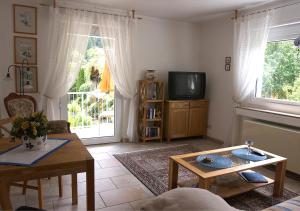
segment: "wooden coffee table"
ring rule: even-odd
[[[208,189],[224,198],[229,197],[261,187],[270,184],[274,183],[273,195],[277,197],[282,196],[283,194],[284,181],[286,168],[287,159],[283,157],[261,150],[263,152],[267,155],[267,159],[255,162],[244,160],[236,157],[230,152],[233,150],[247,147],[245,144],[240,146],[237,146],[206,151],[173,156],[169,157],[169,190],[176,188],[178,185],[178,167],[179,165],[194,173],[199,178],[196,182],[200,188]],[[263,166],[270,165],[276,163],[275,180],[266,177],[269,183],[247,183],[236,173],[238,172]],[[224,169],[212,169],[204,168],[196,163],[196,157],[200,155],[207,155],[210,154],[215,154],[224,156],[230,158],[233,162],[232,167]],[[185,186],[185,184],[179,184],[179,186]]]
[[[6,165],[0,165],[0,203],[3,210],[12,210],[12,207],[9,194],[9,189],[10,183],[20,181],[37,179],[70,174],[72,175],[72,204],[77,204],[78,200],[77,185],[77,173],[86,172],[87,204],[87,210],[95,210],[94,175],[94,160],[86,148],[79,139],[76,134],[57,134],[55,135],[49,135],[50,138],[58,138],[71,140],[67,144],[52,153],[39,161],[31,167],[25,167]],[[15,145],[20,144],[20,140],[13,144],[8,138],[0,138],[0,152],[10,148]]]

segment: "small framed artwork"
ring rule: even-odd
[[[33,66],[17,66],[15,69],[15,82],[16,92],[19,93],[37,93],[38,91],[38,82],[37,67]]]
[[[225,64],[225,71],[230,71],[231,69],[231,65],[229,64]]]
[[[14,20],[14,33],[34,34],[35,36],[37,33],[37,8],[35,7],[14,4],[13,6]]]
[[[24,37],[14,36],[14,54],[15,64],[21,64],[25,62],[31,65],[36,65],[37,63],[37,39],[35,38]]]
[[[225,57],[225,64],[231,64],[231,57]]]

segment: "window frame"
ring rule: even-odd
[[[299,35],[300,22],[296,22],[291,24],[287,24],[271,27],[268,39],[268,43],[270,42],[274,42],[291,40],[296,39]],[[300,107],[300,101],[294,101],[282,99],[276,99],[268,98],[257,96],[258,91],[257,93],[258,85],[259,81],[262,80],[262,76],[262,72],[261,75],[257,77],[257,81],[256,82],[255,87],[250,96],[249,103],[254,104],[256,104],[266,106],[269,104],[271,104],[279,106],[291,106],[298,110],[300,109],[295,107]],[[260,81],[261,85],[264,82]]]

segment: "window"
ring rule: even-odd
[[[287,36],[278,36],[280,31],[278,29],[271,31],[268,44],[265,53],[265,61],[263,74],[260,77],[257,82],[256,95],[257,98],[266,99],[270,99],[277,102],[300,103],[300,49],[294,45],[294,39],[291,39],[291,35]],[[283,26],[280,32],[286,32]],[[278,39],[273,41],[272,39]],[[281,40],[278,41],[279,37]],[[287,39],[283,39],[284,37]]]

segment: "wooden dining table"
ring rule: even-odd
[[[66,139],[71,140],[66,144],[29,167],[16,166],[10,165],[0,165],[0,203],[3,210],[12,210],[12,206],[10,198],[9,189],[11,183],[42,178],[46,178],[65,175],[72,175],[72,204],[76,205],[78,202],[77,177],[77,173],[86,172],[86,196],[87,210],[95,210],[95,198],[94,175],[94,159],[79,139],[76,134],[70,134],[57,134],[47,136],[50,138]],[[0,138],[0,153],[22,143],[19,139],[12,143],[10,138]]]

